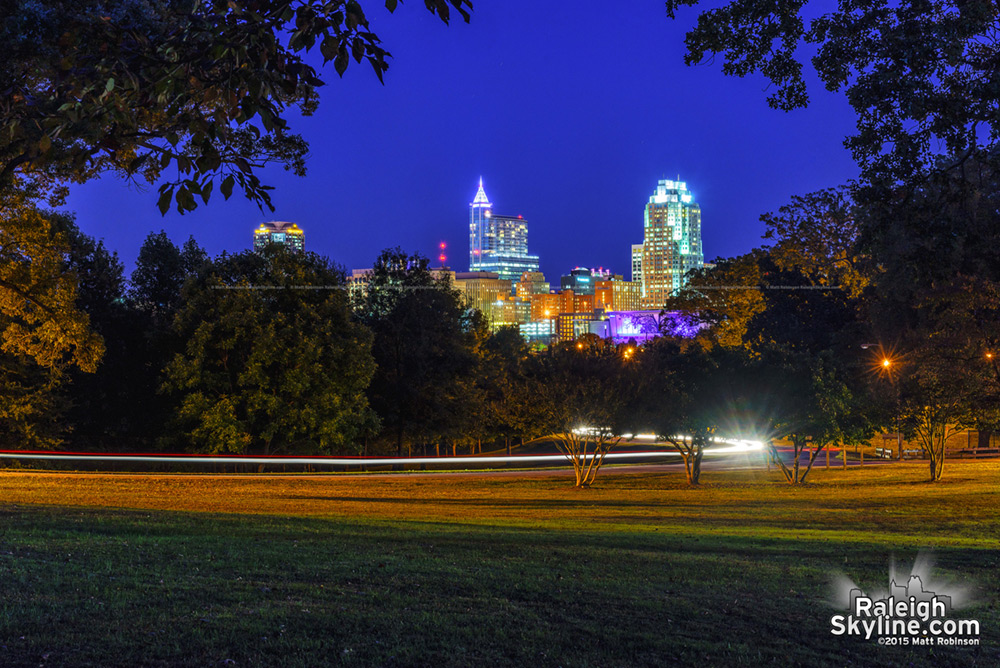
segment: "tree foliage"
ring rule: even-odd
[[[849,186],[841,186],[799,196],[793,196],[790,203],[779,208],[778,212],[762,214],[761,220],[767,228],[762,239],[773,241],[774,245],[767,249],[770,258],[779,269],[798,271],[808,276],[813,286],[827,286],[844,290],[852,297],[860,297],[862,291],[869,284],[871,268],[861,250],[861,235],[862,225]]]
[[[697,344],[682,346],[673,340],[665,338],[649,343],[638,357],[640,390],[638,394],[640,409],[635,416],[636,426],[633,431],[652,432],[660,440],[671,444],[684,461],[688,484],[695,485],[700,483],[701,464],[705,451],[716,434],[728,433],[727,417],[730,412],[724,388],[731,383],[734,363],[739,357],[721,346],[707,349]]]
[[[868,234],[867,243],[874,259],[884,269],[877,277],[872,318],[880,341],[884,341],[898,364],[896,373],[904,430],[917,439],[931,463],[931,480],[941,476],[948,433],[959,427],[973,427],[988,433],[1000,428],[1000,385],[996,362],[1000,337],[1000,249],[1000,178],[992,160],[969,159],[960,172],[946,172],[934,177],[897,205],[898,216],[888,217]]]
[[[846,140],[867,184],[884,188],[921,179],[927,172],[942,167],[953,167],[991,147],[1000,135],[1000,89],[996,84],[996,63],[1000,50],[997,39],[998,17],[994,2],[947,0],[851,0],[819,15],[808,13],[806,0],[778,3],[749,0],[733,0],[727,4],[700,12],[696,26],[688,32],[686,62],[694,65],[721,54],[723,73],[739,77],[760,72],[774,88],[767,101],[774,108],[789,110],[809,104],[801,54],[812,52],[811,64],[828,91],[844,91],[857,116],[857,132]],[[667,13],[672,19],[681,7],[697,5],[699,0],[666,0]],[[947,165],[936,163],[938,153],[957,157]]]
[[[86,371],[94,371],[103,351],[102,341],[89,328],[89,317],[76,307],[77,287],[74,275],[66,270],[68,246],[65,236],[54,230],[49,215],[35,206],[19,190],[0,191],[0,330],[0,351],[7,354],[26,357],[43,368],[50,368],[74,366]]]
[[[178,421],[193,445],[200,451],[251,454],[310,452],[343,452],[353,449],[356,437],[372,419],[364,392],[374,372],[370,334],[351,320],[345,291],[329,288],[343,285],[343,273],[316,255],[298,255],[279,248],[265,254],[224,255],[206,267],[197,281],[186,286],[184,303],[174,325],[187,344],[168,366],[164,388],[178,398]]]
[[[237,187],[259,204],[270,206],[269,188],[257,174],[269,162],[302,173],[308,147],[303,139],[289,130],[289,109],[308,114],[315,109],[322,80],[306,54],[316,48],[342,77],[350,62],[368,62],[381,81],[390,58],[357,0],[61,0],[54,2],[11,0],[0,8],[0,92],[0,190],[9,186],[17,174],[43,183],[83,181],[104,170],[151,183],[163,178],[158,205],[163,212],[174,206],[183,213],[208,200],[216,187],[227,199]],[[453,8],[469,21],[469,0],[425,0],[426,8],[448,23]],[[391,12],[398,4],[395,0],[384,3]]]
[[[680,313],[689,321],[702,325],[698,337],[711,343],[731,348],[741,346],[750,320],[765,306],[762,288],[764,281],[761,266],[763,251],[755,249],[749,253],[733,258],[717,258],[713,266],[691,271],[688,285],[667,300],[663,311]]]
[[[409,450],[415,444],[426,444],[455,436],[454,431],[463,421],[474,395],[476,360],[474,352],[476,333],[458,292],[446,282],[432,277],[425,257],[408,254],[397,248],[383,251],[375,262],[365,294],[355,306],[358,317],[374,334],[372,353],[378,366],[369,389],[370,402],[382,420],[386,434],[396,445],[397,455],[402,456],[404,446]]]
[[[552,348],[549,353],[534,357],[529,372],[533,386],[532,395],[534,404],[544,430],[573,467],[576,487],[589,487],[593,484],[606,456],[622,439],[634,411],[637,386],[635,379],[636,368],[629,356],[609,342],[600,341],[597,345],[566,344]]]

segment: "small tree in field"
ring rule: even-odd
[[[979,377],[968,372],[967,366],[956,359],[967,353],[961,348],[950,349],[935,337],[908,354],[908,360],[900,365],[900,417],[902,429],[907,436],[916,440],[929,464],[929,479],[932,483],[942,477],[948,439],[973,424],[980,413],[978,407],[983,388]]]
[[[530,373],[542,420],[557,447],[574,467],[575,487],[582,488],[592,485],[607,455],[621,440],[628,411],[633,410],[635,387],[632,354],[601,341],[590,345],[569,344],[552,349],[549,354],[535,359]]]
[[[653,430],[659,440],[670,443],[683,459],[688,483],[692,485],[699,484],[703,456],[726,413],[722,400],[722,389],[725,383],[725,366],[720,366],[720,359],[733,356],[719,347],[708,352],[696,343],[683,347],[668,339],[660,339],[648,345],[641,356],[641,409],[636,419],[637,430]]]

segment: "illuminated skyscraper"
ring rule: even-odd
[[[631,247],[631,281],[640,284],[642,283],[642,264],[643,244],[633,244]]]
[[[262,224],[254,231],[253,246],[254,252],[259,252],[270,244],[279,244],[294,252],[304,252],[304,231],[293,223],[277,221],[272,221]]]
[[[686,272],[703,266],[700,208],[693,198],[685,183],[680,181],[660,180],[654,193],[649,199],[644,211],[644,239],[641,262],[642,282],[642,306],[647,309],[661,309],[667,298],[683,286]]]
[[[485,194],[481,178],[478,190],[470,207],[470,272],[487,271],[498,273],[502,280],[517,281],[524,272],[537,272],[539,268],[539,256],[528,255],[527,238],[528,233],[527,222],[520,216],[512,217],[492,214],[492,205]]]

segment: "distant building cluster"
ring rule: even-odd
[[[703,266],[700,209],[683,181],[660,180],[644,211],[644,243],[631,245],[631,280],[604,268],[576,267],[561,277],[555,289],[539,270],[539,256],[528,253],[528,223],[523,216],[497,216],[481,182],[470,206],[470,259],[468,272],[452,272],[443,266],[438,272],[447,272],[457,288],[463,293],[469,307],[481,310],[493,327],[516,326],[528,341],[541,344],[573,340],[586,333],[622,341],[644,341],[661,334],[661,310],[668,297],[683,287],[687,271]],[[680,335],[689,335],[682,324],[671,324]]]
[[[496,215],[480,178],[477,192],[469,206],[469,271],[460,273],[443,266],[433,271],[439,277],[447,277],[463,295],[468,307],[480,310],[493,328],[516,326],[528,342],[545,345],[561,341],[571,341],[586,333],[621,341],[643,342],[660,334],[663,327],[661,311],[668,298],[685,285],[687,271],[705,266],[701,240],[701,212],[685,182],[661,179],[645,205],[643,221],[643,243],[630,245],[630,280],[605,268],[576,267],[560,277],[558,288],[554,288],[539,269],[539,256],[528,253],[528,221],[522,216]],[[304,250],[304,232],[291,222],[262,223],[254,233],[254,250],[259,250],[276,242],[300,253]],[[372,270],[356,269],[349,280],[352,292],[364,291]],[[671,326],[680,335],[691,335],[683,323],[671,319]]]

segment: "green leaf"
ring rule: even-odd
[[[398,0],[386,0],[385,5],[390,12],[394,12],[398,4]]]
[[[109,93],[113,91],[115,87],[115,80],[113,77],[109,78],[106,84],[105,90]]]
[[[234,177],[230,174],[223,180],[220,186],[220,191],[223,195],[226,200],[229,199],[232,193],[235,181]]]
[[[43,153],[48,152],[51,147],[51,138],[47,135],[43,135],[38,144],[39,150]]]
[[[324,58],[324,63],[334,59],[338,53],[339,47],[338,41],[334,35],[326,35],[320,45],[320,50]]]
[[[211,180],[206,180],[206,182],[202,184],[201,195],[204,203],[207,204],[209,200],[211,193],[213,189],[214,182]]]
[[[346,52],[346,49],[342,49],[335,58],[334,63],[335,71],[342,77],[347,68],[349,59]]]
[[[161,215],[165,215],[169,209],[173,196],[173,186],[163,186],[160,190],[160,195],[158,199],[157,206],[161,213]]]

